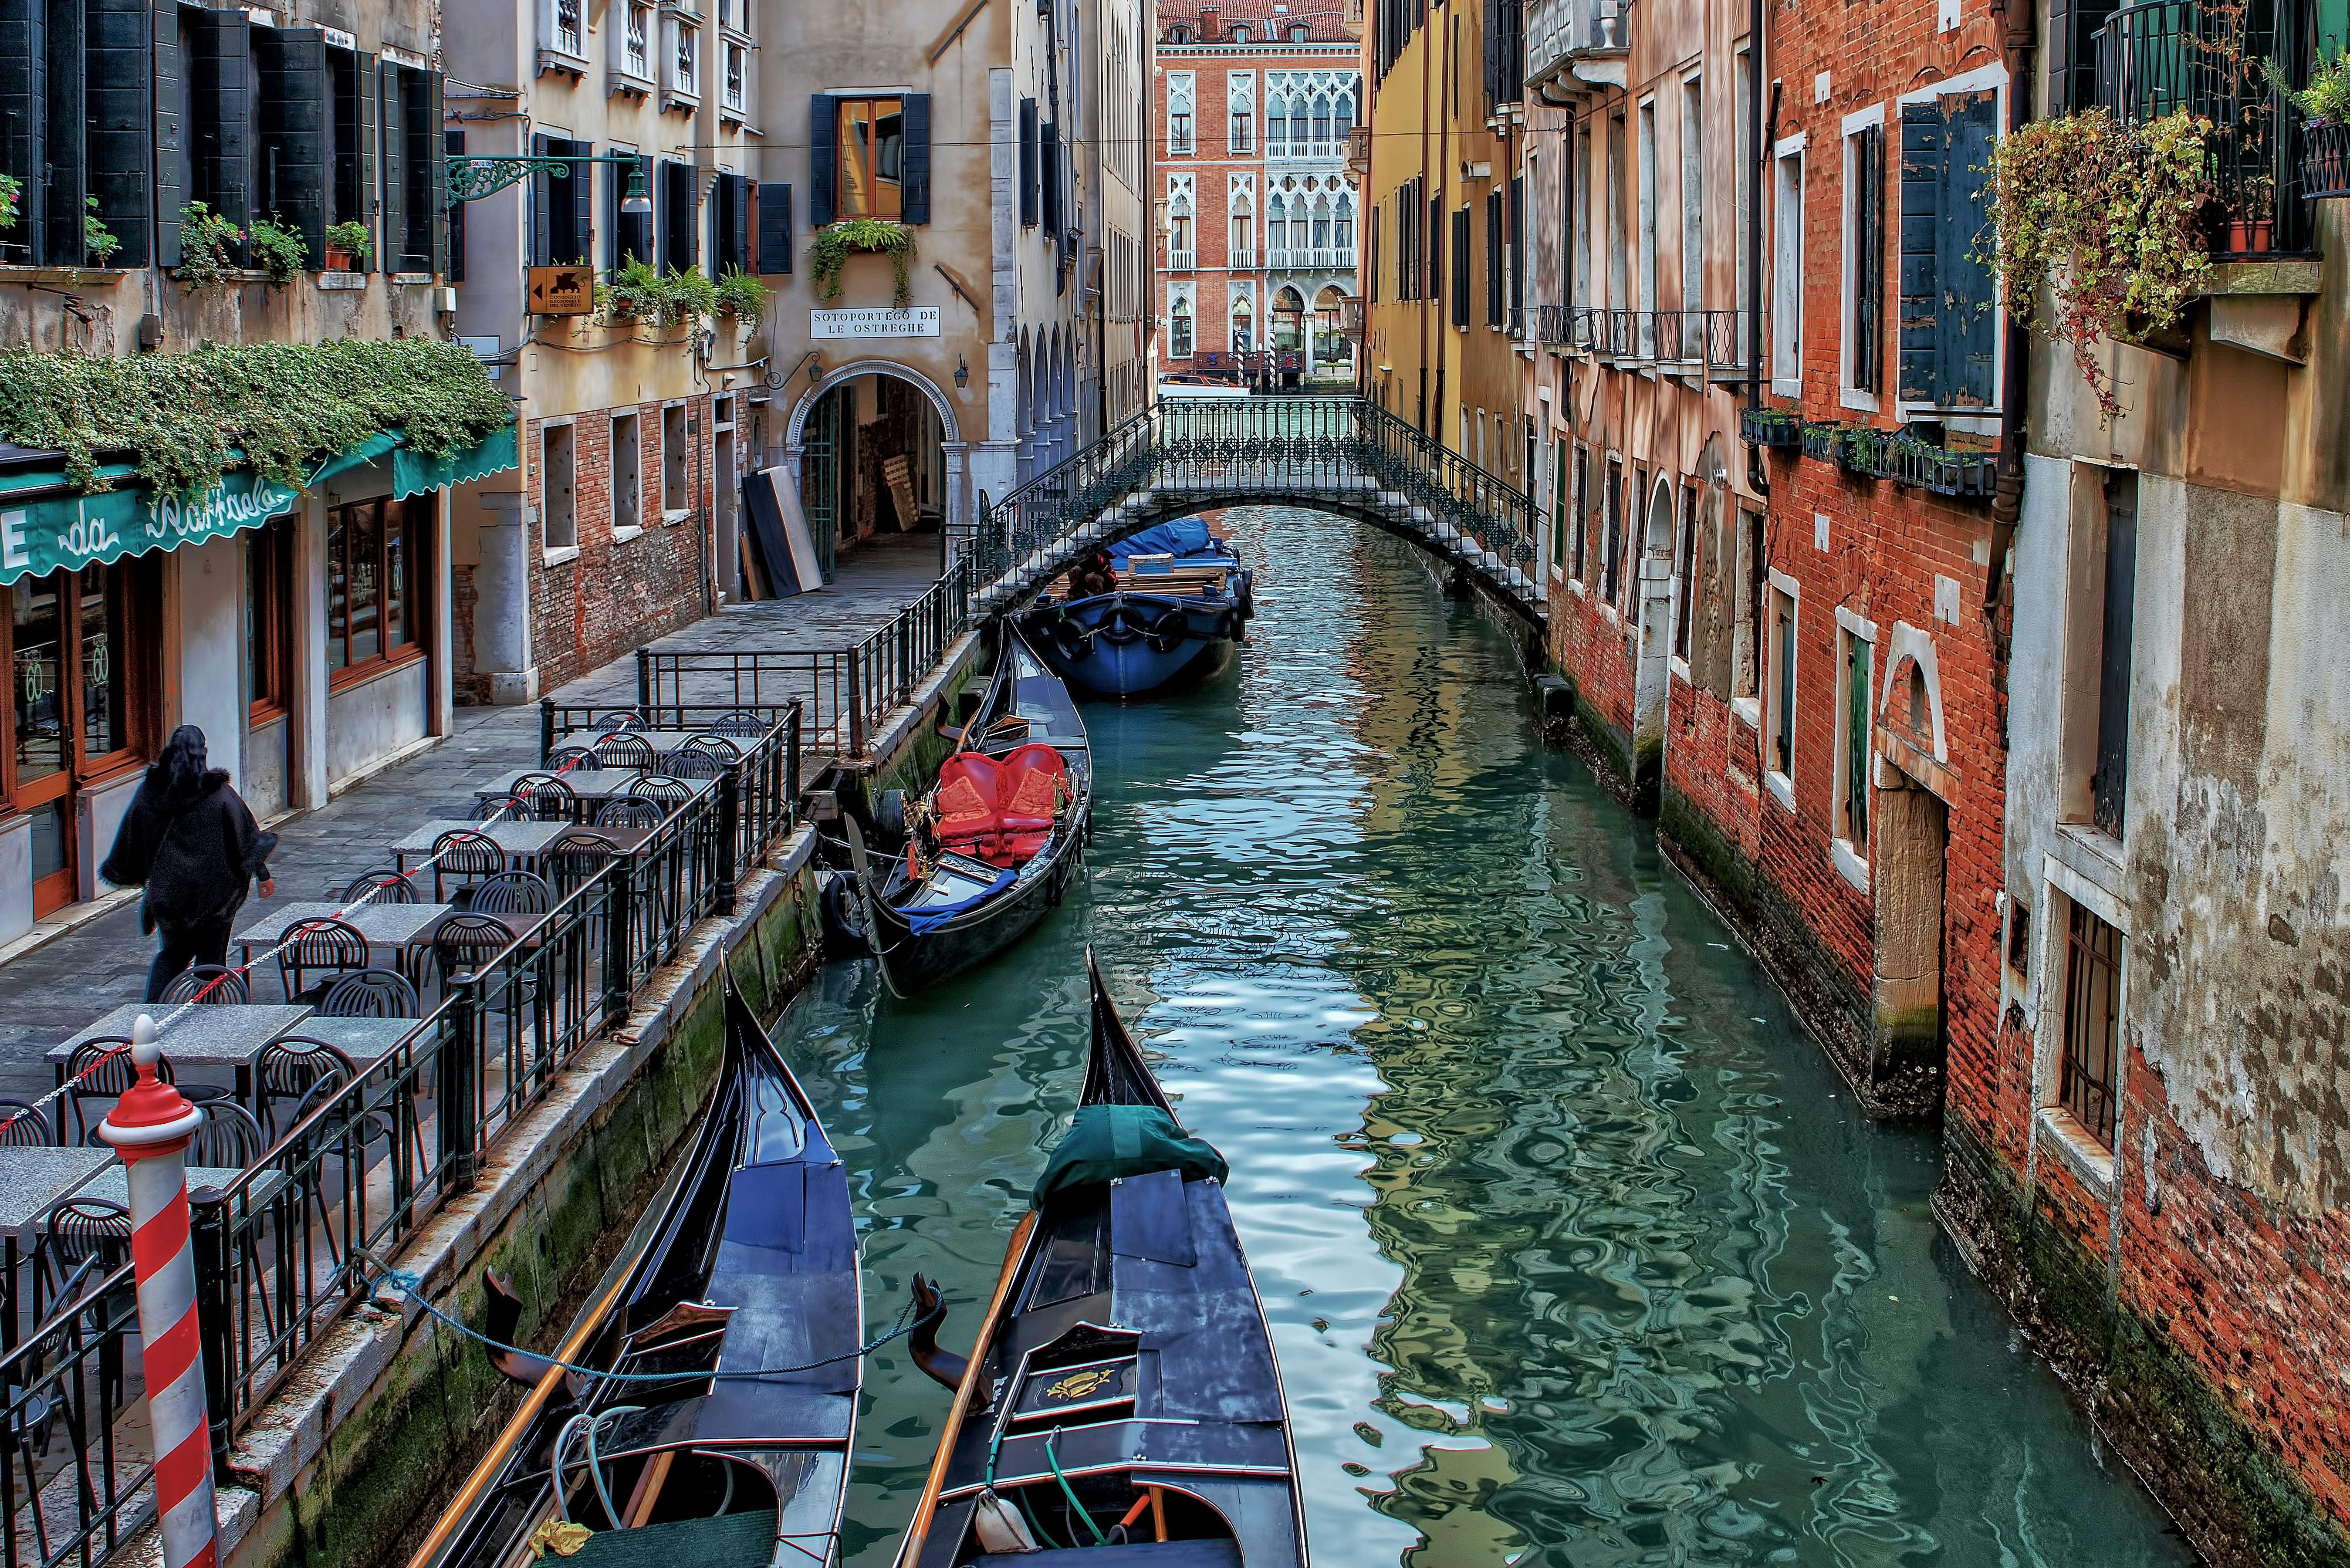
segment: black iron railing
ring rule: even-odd
[[[2303,252],[2312,241],[2311,219],[2302,189],[2301,119],[2261,68],[2262,60],[2273,60],[2289,81],[2304,83],[2314,55],[2315,12],[2306,0],[2149,0],[2119,8],[2094,36],[2098,101],[2132,124],[2181,110],[2211,122],[2206,140],[2208,172],[2217,196],[2208,221],[2207,243],[2212,253],[2235,258]]]
[[[2301,170],[2302,195],[2307,200],[2350,195],[2350,124],[2303,124]]]
[[[71,1287],[0,1360],[0,1404],[5,1404],[8,1453],[0,1459],[0,1515],[6,1522],[4,1568],[58,1568],[70,1562],[86,1568],[117,1549],[140,1522],[151,1494],[152,1464],[139,1448],[120,1443],[116,1422],[143,1398],[130,1345],[137,1332],[134,1274],[126,1242],[109,1251],[93,1251],[69,1276]]]

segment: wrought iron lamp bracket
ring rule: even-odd
[[[447,197],[452,205],[486,197],[536,173],[545,172],[557,178],[571,179],[574,168],[602,164],[629,169],[641,182],[642,160],[637,155],[619,154],[567,157],[473,155],[450,156],[447,161]]]

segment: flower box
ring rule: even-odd
[[[1745,443],[1767,449],[1792,449],[1800,445],[1803,427],[1801,417],[1795,410],[1764,407],[1743,409],[1741,415],[1741,438]]]
[[[1898,436],[1889,444],[1890,476],[1897,483],[1950,496],[1989,496],[1996,489],[1998,455],[1995,452],[1955,451]]]
[[[1892,472],[1890,452],[1892,433],[1862,424],[1842,427],[1835,442],[1835,462],[1846,472],[1858,477],[1870,478],[1889,477]]]
[[[1833,462],[1836,461],[1839,435],[1843,427],[1835,421],[1806,421],[1802,426],[1801,443],[1804,455],[1823,462]]]

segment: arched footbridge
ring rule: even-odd
[[[957,557],[970,563],[972,612],[984,615],[1017,607],[1091,551],[1164,521],[1213,508],[1244,505],[1296,506],[1351,517],[1416,543],[1476,580],[1534,628],[1546,624],[1547,610],[1534,556],[1534,522],[1527,494],[1359,397],[1188,398],[1171,396],[987,508],[956,545]]]

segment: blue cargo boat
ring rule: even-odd
[[[1223,670],[1253,610],[1251,575],[1201,517],[1186,517],[1145,530],[1082,561],[1021,618],[1022,630],[1038,656],[1066,681],[1100,696],[1132,697],[1197,682]]]

